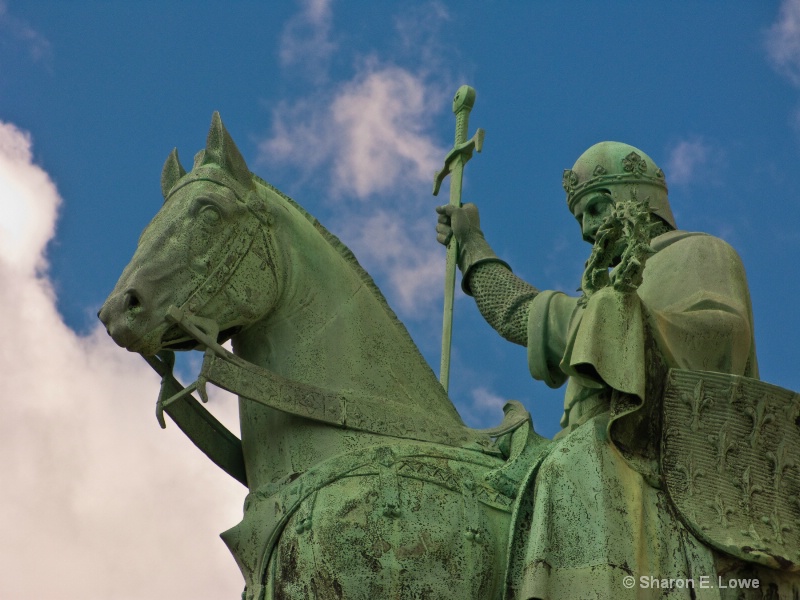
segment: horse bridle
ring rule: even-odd
[[[197,316],[200,311],[218,294],[222,291],[252,247],[261,224],[266,229],[270,226],[264,215],[260,214],[258,208],[263,207],[263,202],[257,197],[255,189],[247,189],[223,170],[215,167],[201,167],[193,171],[171,189],[165,200],[165,204],[180,189],[194,182],[207,181],[228,188],[235,196],[237,201],[243,204],[250,216],[243,224],[236,224],[229,238],[230,242],[226,255],[216,266],[208,276],[177,309],[184,315],[184,320],[191,319],[203,323],[205,329],[210,333],[212,329],[216,328],[215,334],[219,332],[219,325],[211,319]],[[165,320],[170,322],[169,310]]]
[[[210,317],[201,317],[197,314],[218,294],[222,291],[252,247],[260,227],[269,228],[268,219],[258,211],[264,205],[256,195],[255,189],[248,190],[219,168],[199,167],[173,187],[166,198],[165,203],[181,188],[198,181],[208,181],[224,187],[232,191],[238,201],[247,208],[249,215],[243,224],[236,224],[229,238],[228,251],[208,276],[179,307],[173,305],[168,308],[162,325],[176,325],[191,338],[223,357],[227,354],[217,341],[221,325]],[[203,401],[207,402],[205,383],[202,378],[168,399],[159,396],[157,415],[160,425],[164,429],[163,408],[196,390]],[[153,357],[142,356],[163,379],[165,369],[171,370],[175,354],[170,350],[163,350],[158,353],[160,360]]]
[[[285,380],[276,374],[246,362],[227,351],[218,343],[219,324],[213,319],[196,315],[223,289],[252,247],[260,224],[269,226],[268,218],[259,213],[261,199],[255,197],[255,190],[242,193],[238,184],[234,187],[227,176],[192,177],[191,181],[205,180],[230,188],[253,216],[234,231],[233,240],[226,255],[205,280],[180,307],[170,306],[164,319],[169,323],[177,326],[206,349],[203,367],[195,382],[168,397],[165,383],[171,375],[174,353],[168,350],[162,351],[159,357],[144,357],[162,377],[162,385],[157,404],[157,417],[162,428],[166,426],[163,413],[166,408],[196,391],[204,403],[208,401],[206,386],[208,382],[281,411],[342,427],[351,427],[384,435],[456,445],[475,443],[485,451],[491,452],[488,447],[489,438],[512,432],[530,419],[526,410],[514,410],[507,413],[503,423],[498,427],[482,431],[472,431],[465,427],[455,428],[451,431],[432,430],[422,434],[427,417],[420,414],[414,434],[407,431],[384,431],[391,423],[375,422],[375,427],[354,425],[360,421],[368,422],[366,416],[359,418],[359,407],[343,394],[313,388],[297,382]],[[314,395],[320,399],[320,406],[305,406],[281,397],[287,395],[308,398]],[[248,383],[250,388],[274,389],[260,399],[235,388]],[[176,187],[170,193],[169,197],[180,188]]]

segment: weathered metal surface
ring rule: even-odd
[[[467,428],[408,334],[350,251],[293,201],[251,174],[216,113],[204,149],[196,156],[193,170],[186,172],[173,150],[162,172],[163,208],[142,235],[137,251],[99,315],[117,344],[142,354],[164,378],[157,411],[169,414],[204,452],[250,489],[241,524],[223,534],[247,581],[246,598],[452,598],[500,598],[507,537],[516,480],[524,476],[525,442],[531,433],[528,413],[516,404],[500,427],[484,433]],[[239,394],[242,442],[209,418],[190,393],[205,399],[209,382]],[[184,389],[171,376],[172,350],[205,348],[205,360],[197,381]],[[489,435],[520,439],[505,454]],[[231,337],[234,354],[219,346]]]
[[[222,535],[247,576],[247,598],[257,598],[264,588],[282,598],[307,598],[315,591],[323,597],[366,598],[445,597],[454,591],[464,598],[495,598],[501,582],[492,565],[504,557],[511,500],[488,487],[482,476],[501,461],[468,451],[427,444],[404,444],[372,448],[336,457],[318,465],[298,478],[249,495],[244,522]],[[258,548],[249,540],[255,536],[267,540]]]
[[[800,550],[795,457],[799,454],[793,400],[780,396],[733,401],[727,413],[720,407],[712,424],[698,425],[680,402],[661,405],[666,373],[670,367],[742,375],[751,383],[758,377],[749,292],[741,259],[725,241],[706,234],[677,230],[667,195],[666,175],[645,152],[621,142],[601,142],[587,149],[562,176],[568,206],[592,252],[586,264],[578,299],[554,290],[541,291],[515,276],[485,241],[476,205],[438,207],[437,240],[442,243],[457,239],[463,290],[474,297],[482,315],[503,338],[527,347],[530,374],[553,388],[567,383],[561,431],[545,456],[531,454],[531,467],[516,494],[505,595],[507,599],[582,597],[601,598],[729,598],[717,583],[735,573],[747,580],[750,589],[731,592],[737,598],[800,597],[800,579],[795,571]],[[716,464],[712,446],[734,431],[738,437],[726,454],[730,464],[719,483],[711,477]],[[658,581],[715,582],[705,590],[641,587],[652,578]],[[662,431],[667,446],[662,460]]]
[[[474,205],[440,207],[436,234],[442,243],[457,238],[465,291],[474,295],[483,315],[506,338],[527,346],[530,374],[554,387],[568,381],[562,431],[554,442],[537,436],[523,406],[509,402],[503,425],[488,431],[469,431],[399,320],[349,250],[296,203],[252,174],[216,113],[205,146],[187,173],[173,150],[162,171],[163,206],[141,237],[136,253],[99,314],[117,344],[145,356],[164,378],[157,409],[170,415],[202,450],[249,489],[242,522],[222,535],[244,573],[247,600],[275,598],[641,598],[643,590],[622,584],[631,576],[684,578],[748,571],[779,597],[800,596],[799,565],[798,396],[758,382],[749,296],[741,260],[725,242],[711,236],[675,231],[664,175],[644,152],[610,141],[589,148],[564,175],[568,204],[593,252],[584,275],[584,300],[537,289],[516,278],[486,243]],[[204,397],[207,382],[239,394],[241,442],[206,413],[190,393]],[[206,359],[197,382],[182,390],[170,373],[172,350],[206,349]],[[676,366],[748,375],[672,375],[661,420],[657,410],[665,369]],[[664,456],[660,463],[654,449],[663,430]],[[219,347],[231,338],[233,354]]]

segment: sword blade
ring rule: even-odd
[[[449,392],[449,385],[453,319],[458,245],[456,238],[452,236],[446,251],[444,302],[442,333],[442,345],[439,380],[445,391]],[[450,205],[461,206],[461,197],[464,166],[465,162],[463,156],[457,156],[453,162],[450,174]]]

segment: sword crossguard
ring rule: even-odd
[[[481,152],[485,135],[485,131],[480,127],[470,140],[457,145],[446,155],[443,168],[435,174],[434,178],[433,195],[437,196],[444,178],[451,172],[451,166],[455,157],[461,155],[463,159],[464,164],[472,157],[473,151]]]

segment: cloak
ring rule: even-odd
[[[735,251],[723,240],[704,234],[671,230],[650,242],[656,253],[647,261],[642,284],[636,292],[623,293],[608,287],[594,293],[582,307],[575,298],[553,291],[541,292],[531,303],[528,325],[528,364],[532,376],[556,388],[567,382],[562,428],[552,449],[521,490],[517,518],[525,527],[511,542],[509,573],[513,574],[509,598],[687,598],[720,599],[743,591],[700,586],[701,581],[717,581],[718,575],[741,568],[698,541],[678,519],[660,483],[658,453],[660,438],[660,393],[667,370],[672,367],[758,377],[750,297],[743,265]],[[786,575],[776,571],[757,569],[762,587]],[[651,583],[674,580],[667,590]]]

